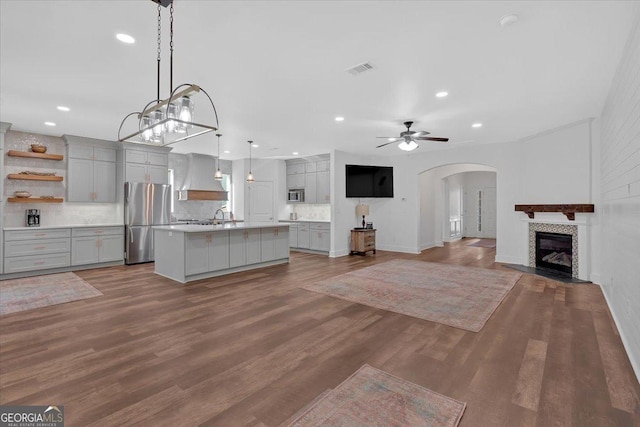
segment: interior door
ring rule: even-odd
[[[481,213],[482,229],[479,237],[490,238],[496,238],[496,188],[485,188],[481,189],[483,198]]]
[[[274,208],[274,198],[273,181],[257,181],[250,184],[246,184],[245,190],[247,195],[248,205],[245,211],[248,222],[274,222],[274,216],[273,212]]]

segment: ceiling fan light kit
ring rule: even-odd
[[[141,111],[129,113],[122,121],[118,133],[118,141],[159,146],[167,146],[199,135],[218,130],[219,126],[216,107],[208,93],[202,88],[195,84],[183,84],[173,87],[173,0],[152,0],[157,6],[157,79],[156,83],[157,89],[156,98],[147,103]],[[170,7],[170,77],[169,82],[170,96],[165,99],[160,99],[161,27],[161,13],[162,7]],[[195,104],[193,98],[200,93],[204,95],[203,100],[210,105],[215,123],[205,124],[194,121]],[[136,130],[125,136],[121,136],[124,125],[136,120]]]
[[[400,137],[377,137],[387,139],[389,142],[377,146],[376,148],[380,148],[399,141],[398,148],[404,151],[412,151],[419,147],[418,143],[415,141],[426,141],[447,142],[449,138],[432,137],[426,136],[431,133],[424,131],[411,131],[410,129],[413,124],[413,121],[407,121],[403,123],[407,130],[400,133]]]

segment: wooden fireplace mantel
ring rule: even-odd
[[[571,221],[575,220],[575,213],[594,213],[594,204],[536,204],[534,205],[515,205],[515,211],[521,211],[527,214],[529,218],[533,219],[536,212],[561,212]]]

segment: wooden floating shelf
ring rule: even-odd
[[[535,215],[535,212],[561,212],[571,221],[575,220],[575,213],[594,213],[594,204],[540,204],[538,205],[515,205],[515,211],[521,211],[527,214],[529,218],[533,219]]]
[[[14,150],[9,150],[7,153],[8,156],[18,157],[35,158],[51,160],[55,160],[59,161],[64,159],[64,155],[40,153],[18,151]]]
[[[23,180],[46,181],[63,181],[63,177],[59,176],[50,176],[38,175],[18,174],[9,174],[8,179],[19,180]]]
[[[60,198],[41,198],[33,197],[27,198],[9,197],[7,202],[16,203],[62,203],[64,199]]]

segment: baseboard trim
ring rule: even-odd
[[[595,284],[601,285],[601,275],[598,273],[591,273],[590,277],[590,281]]]
[[[420,251],[424,251],[424,250],[432,248],[436,246],[435,243],[436,242],[429,242],[425,244],[422,244],[420,247]]]
[[[527,263],[523,263],[521,259],[521,258],[513,256],[507,256],[496,254],[495,261],[495,262],[502,263],[512,264],[523,265],[528,265]]]
[[[604,287],[600,286],[606,302],[620,336],[622,342],[632,367],[636,376],[636,380],[640,382],[640,365],[633,355],[629,350],[628,340],[627,339],[624,330],[620,326],[620,322],[619,322],[615,312],[613,309],[606,291]]]
[[[387,245],[381,245],[376,247],[377,250],[405,253],[415,254],[419,254],[421,252],[416,248],[399,246]]]
[[[332,258],[336,258],[349,255],[350,252],[349,249],[340,249],[342,250],[330,251],[329,253],[329,257]]]

